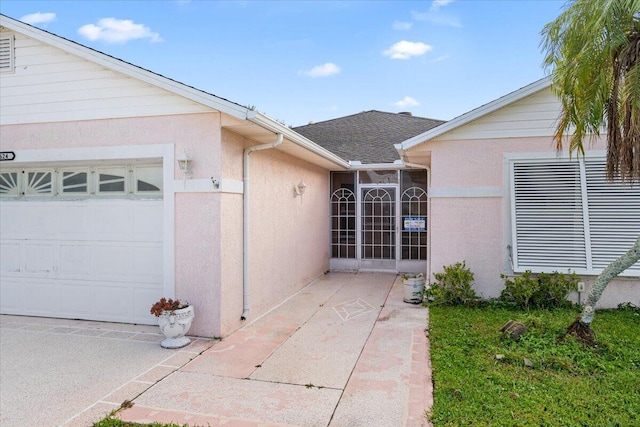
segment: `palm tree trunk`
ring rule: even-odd
[[[595,311],[595,306],[609,282],[621,273],[634,264],[640,259],[640,238],[639,236],[634,245],[623,255],[608,265],[597,278],[588,296],[583,310],[578,320],[585,325],[590,325],[593,320]]]

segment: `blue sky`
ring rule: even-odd
[[[298,126],[373,109],[392,112],[409,111],[418,116],[448,120],[544,77],[540,33],[544,25],[557,17],[566,2],[559,0],[516,0],[354,1],[225,1],[184,0],[144,1],[57,1],[1,0],[0,12],[74,41],[242,105],[254,106],[260,111],[288,125]]]

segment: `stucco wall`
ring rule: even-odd
[[[220,322],[220,254],[221,250],[220,241],[220,195],[209,193],[177,193],[175,200],[175,290],[177,298],[188,300],[194,307],[196,315],[189,334],[211,337],[219,334]]]
[[[508,190],[509,182],[505,180],[505,155],[516,153],[548,153],[552,159],[556,154],[552,139],[547,137],[516,138],[460,140],[433,140],[415,148],[412,155],[431,156],[430,209],[430,274],[433,281],[433,273],[441,272],[443,266],[464,260],[475,275],[475,289],[485,298],[496,297],[505,286],[501,274],[513,275],[507,248],[511,243],[509,200]],[[621,302],[629,301],[640,304],[639,279],[623,278],[614,281],[607,289],[600,302],[599,307],[614,307]],[[604,140],[586,145],[586,150],[607,150]],[[588,289],[596,278],[589,276],[583,278]]]
[[[329,172],[274,149],[252,152],[250,159],[250,273],[251,281],[249,322],[258,317],[324,273],[328,269],[329,223],[327,196],[329,191]],[[240,318],[242,310],[242,199],[236,195],[223,195],[222,212],[223,216],[222,283],[222,332],[223,336],[242,325]],[[226,177],[240,180],[242,172],[242,150],[253,143],[230,132],[223,132],[223,169]],[[303,197],[294,197],[293,187],[303,180],[307,186]]]
[[[125,147],[161,144],[174,144],[176,158],[185,150],[193,160],[193,180],[203,179],[208,181],[211,176],[220,176],[222,171],[220,113],[210,113],[159,117],[146,117],[69,122],[16,125],[2,125],[2,150],[43,150],[43,159],[47,160],[46,149],[77,149],[101,147]],[[220,330],[220,219],[220,193],[184,193],[184,181],[176,163],[169,166],[174,171],[164,188],[165,200],[174,200],[175,204],[167,209],[174,217],[164,218],[164,222],[171,221],[173,228],[172,242],[165,241],[165,249],[174,252],[175,270],[169,275],[175,283],[168,283],[169,288],[174,288],[176,296],[187,300],[195,306],[197,314],[191,332],[196,335],[212,336]]]

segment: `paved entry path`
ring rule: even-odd
[[[212,346],[200,355],[158,382],[133,400],[134,406],[118,413],[123,420],[145,423],[154,421],[206,426],[299,426],[390,427],[429,425],[423,415],[432,405],[431,374],[426,333],[428,310],[424,307],[403,303],[402,279],[394,274],[376,273],[330,273],[304,289],[264,316]]]

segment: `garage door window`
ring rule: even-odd
[[[119,168],[104,168],[98,169],[98,193],[109,194],[126,194],[126,179],[127,173],[125,167],[121,167]]]
[[[18,172],[2,172],[0,175],[0,195],[11,196],[19,196],[18,177]]]
[[[30,196],[49,196],[53,195],[53,184],[52,179],[53,171],[26,171],[26,181],[24,194]]]
[[[136,186],[135,191],[136,193],[153,194],[159,194],[162,190],[162,169],[158,167],[145,167],[137,167],[134,172]]]
[[[88,194],[89,190],[88,183],[88,168],[87,170],[77,171],[62,171],[60,175],[62,180],[61,185],[61,193],[82,194]]]
[[[112,197],[116,196],[127,197],[144,196],[145,198],[162,196],[163,169],[161,165],[116,165],[112,166],[90,167],[92,166],[38,169],[32,168],[24,170],[5,170],[0,173],[0,197],[36,197],[40,198],[61,196],[62,197]]]

